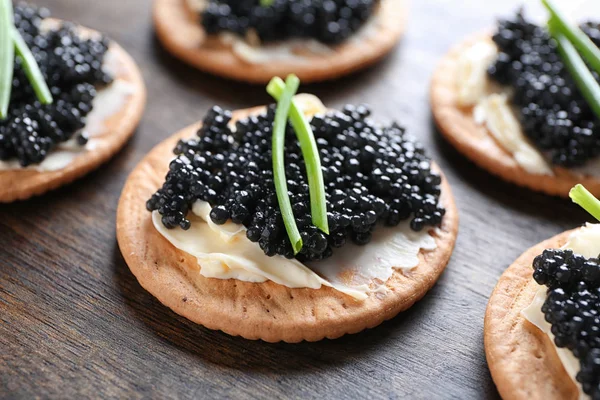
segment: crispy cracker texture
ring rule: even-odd
[[[119,64],[116,78],[125,80],[133,86],[134,90],[128,101],[120,111],[105,120],[104,130],[93,138],[95,146],[93,150],[82,152],[65,168],[55,171],[39,171],[27,169],[0,171],[0,203],[6,203],[18,200],[24,200],[70,183],[97,168],[121,149],[134,132],[141,118],[146,100],[146,89],[140,71],[131,56],[115,42],[111,42],[110,50],[115,53]],[[98,33],[86,28],[81,28],[83,34],[96,34]]]
[[[554,176],[529,173],[519,165],[516,161],[493,137],[485,126],[477,124],[473,117],[473,107],[460,107],[457,102],[457,85],[456,80],[458,63],[461,53],[478,41],[490,39],[488,34],[479,34],[471,37],[451,49],[438,65],[433,76],[430,89],[430,101],[434,119],[442,135],[460,152],[480,167],[505,180],[530,189],[552,195],[567,197],[570,189],[577,183],[583,183],[595,196],[600,196],[600,179],[573,173],[566,169],[553,167]]]
[[[261,339],[268,342],[285,342],[316,341],[326,338],[337,338],[345,334],[355,333],[378,325],[410,307],[430,290],[443,271],[453,250],[458,228],[458,214],[450,188],[445,178],[443,180],[442,201],[447,211],[441,227],[432,231],[437,244],[436,250],[419,253],[420,264],[408,273],[395,272],[386,284],[387,294],[373,293],[363,303],[328,287],[323,287],[317,290],[305,288],[293,289],[268,281],[264,283],[250,283],[232,279],[224,280],[202,277],[196,258],[175,248],[157,232],[145,207],[146,200],[162,185],[173,155],[172,150],[179,139],[193,136],[200,126],[196,124],[188,127],[156,146],[138,165],[129,176],[122,193],[117,212],[117,239],[125,261],[142,286],[162,303],[177,313],[208,328],[250,339]],[[234,112],[234,120],[265,109],[262,107]]]
[[[532,247],[520,256],[502,275],[489,301],[485,316],[484,338],[487,361],[494,381],[503,399],[508,400],[578,400],[578,389],[565,370],[548,336],[528,321],[521,315],[521,311],[531,304],[539,287],[533,279],[532,260],[546,248],[560,248],[567,240],[572,231],[567,231]]]
[[[404,31],[407,8],[405,0],[387,0],[379,11],[381,21],[375,33],[359,41],[350,39],[345,43],[335,47],[331,54],[304,54],[305,60],[301,62],[294,60],[278,60],[266,63],[252,64],[244,61],[234,54],[230,48],[208,40],[197,16],[188,7],[185,0],[154,0],[154,23],[157,36],[167,50],[175,56],[197,68],[222,77],[254,83],[266,83],[274,76],[285,76],[293,72],[305,83],[338,78],[364,68],[377,62],[390,52],[399,40]]]

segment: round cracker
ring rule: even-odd
[[[284,342],[317,341],[326,337],[331,339],[373,327],[409,308],[433,286],[445,268],[454,247],[458,226],[458,217],[452,194],[447,181],[443,179],[441,200],[447,210],[440,229],[431,229],[437,244],[436,250],[419,253],[420,264],[412,270],[404,273],[396,270],[386,284],[387,293],[372,293],[365,301],[359,301],[329,287],[293,289],[272,282],[252,283],[232,279],[226,280],[202,277],[196,258],[175,248],[153,226],[150,213],[145,206],[147,200],[162,184],[173,155],[172,150],[179,139],[192,137],[200,127],[196,124],[188,127],[156,146],[136,167],[128,178],[121,196],[117,213],[117,238],[123,257],[141,285],[165,305],[177,313],[208,328],[250,339],[261,339],[268,342]],[[233,119],[238,119],[265,108],[235,111]]]
[[[558,248],[565,244],[572,231],[567,231],[532,247],[524,253],[504,272],[492,294],[487,307],[484,326],[484,338],[487,361],[494,381],[503,399],[526,400],[578,400],[578,388],[564,368],[550,338],[522,315],[521,311],[531,304],[539,287],[533,279],[533,270],[532,265],[534,258],[548,248]]]
[[[254,83],[267,83],[273,76],[286,76],[291,73],[296,74],[305,83],[338,78],[364,68],[375,63],[389,53],[399,40],[404,31],[407,9],[405,0],[385,0],[378,12],[380,20],[375,32],[359,40],[348,39],[345,43],[334,47],[330,54],[304,54],[305,61],[299,62],[292,60],[277,60],[266,63],[254,64],[246,62],[233,53],[229,47],[218,44],[207,45],[207,37],[197,15],[188,8],[185,0],[155,0],[153,13],[156,32],[157,36],[167,50],[175,56],[197,68],[213,74],[232,79]]]
[[[129,54],[113,40],[110,44],[110,51],[115,54],[115,60],[119,63],[115,79],[121,79],[132,85],[133,91],[126,104],[116,113],[104,121],[104,129],[93,137],[94,149],[83,152],[73,159],[69,165],[62,169],[54,171],[38,171],[34,169],[21,169],[0,171],[0,203],[5,203],[17,200],[24,200],[33,196],[41,194],[69,183],[99,167],[121,149],[134,132],[141,118],[146,100],[146,89],[140,72],[136,64]],[[82,28],[83,34],[99,34],[86,28]]]
[[[567,197],[570,189],[577,183],[581,183],[596,195],[600,195],[600,179],[575,173],[563,168],[553,167],[553,175],[531,174],[521,167],[509,152],[504,149],[494,138],[485,126],[477,124],[473,117],[473,107],[462,107],[458,105],[458,87],[456,81],[460,55],[477,41],[489,40],[489,34],[479,34],[472,37],[452,48],[439,64],[433,76],[430,91],[430,99],[433,116],[443,136],[461,153],[485,170],[515,184],[552,195]]]

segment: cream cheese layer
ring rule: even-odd
[[[192,227],[188,230],[165,228],[157,211],[152,214],[153,223],[158,232],[175,247],[195,257],[200,267],[200,274],[206,278],[233,279],[249,282],[264,282],[268,280],[292,288],[307,288],[318,289],[322,286],[329,286],[358,300],[365,300],[370,292],[385,292],[385,283],[396,269],[409,270],[419,265],[419,254],[421,250],[430,251],[436,248],[436,241],[427,231],[415,232],[410,229],[408,221],[395,228],[380,228],[374,232],[373,239],[368,245],[360,246],[349,244],[334,252],[333,256],[323,261],[315,262],[305,265],[294,259],[288,259],[278,255],[271,257],[266,256],[258,244],[247,239],[245,227],[229,222],[223,225],[217,225],[212,222],[209,215],[212,208],[207,202],[197,201],[188,216]]]
[[[554,336],[551,331],[551,325],[546,321],[541,309],[547,297],[547,288],[544,286],[540,286],[533,301],[527,308],[522,311],[523,316],[547,335],[553,344],[556,351],[566,371],[578,388],[580,400],[586,400],[591,398],[583,392],[580,385],[576,380],[576,376],[580,369],[580,364],[578,360],[569,349],[563,348],[559,348],[554,345]],[[588,224],[570,235],[568,242],[561,248],[570,250],[587,258],[596,257],[600,254],[600,224]]]
[[[529,173],[544,175],[553,175],[551,167],[540,152],[534,147],[524,134],[513,109],[508,100],[508,91],[496,85],[487,78],[487,70],[497,56],[498,52],[497,48],[491,40],[481,40],[476,42],[462,53],[458,61],[457,83],[458,103],[461,107],[474,107],[473,116],[476,123],[485,126],[497,143],[510,153],[518,164]]]

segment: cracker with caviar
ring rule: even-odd
[[[588,224],[577,229],[565,232],[534,246],[521,255],[502,275],[488,303],[485,320],[485,350],[491,373],[500,393],[504,399],[600,399],[600,260],[600,224]],[[600,202],[581,186],[572,189],[572,197],[596,217],[600,216]]]
[[[157,36],[167,50],[184,61],[200,69],[223,77],[255,83],[266,83],[274,76],[283,76],[293,72],[305,82],[334,79],[366,67],[378,61],[391,51],[403,33],[406,10],[405,0],[322,0],[296,1],[288,0],[154,0],[154,20]]]
[[[124,258],[141,285],[172,310],[201,325],[250,339],[294,342],[334,338],[375,326],[415,304],[435,283],[448,262],[456,238],[458,218],[451,191],[439,168],[428,158],[422,146],[397,124],[379,125],[370,118],[370,110],[364,106],[346,106],[342,111],[328,110],[312,95],[295,95],[287,124],[281,125],[281,115],[285,115],[284,94],[277,105],[230,112],[217,107],[208,112],[202,123],[186,128],[153,149],[132,172],[122,193],[117,214],[117,238]]]
[[[570,37],[548,25],[533,24],[521,11],[513,17],[499,20],[497,27],[489,34],[474,35],[453,48],[438,65],[431,82],[431,104],[433,115],[442,135],[457,149],[476,164],[510,182],[549,194],[566,197],[570,188],[579,181],[595,193],[600,193],[600,140],[599,73],[596,69],[600,64],[588,61],[588,54],[599,53],[600,31],[597,23],[583,23],[580,27],[568,25],[567,35],[574,35],[587,46],[588,51],[581,51],[579,42],[570,43]],[[549,2],[551,22],[562,14]]]
[[[118,151],[132,134],[141,117],[145,100],[145,88],[139,71],[134,61],[120,46],[97,32],[72,24],[49,18],[48,10],[20,4],[10,11],[19,40],[12,70],[13,76],[10,97],[6,98],[6,114],[0,120],[0,203],[29,198],[68,183],[95,169]]]

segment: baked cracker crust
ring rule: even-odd
[[[451,49],[437,66],[432,79],[430,90],[430,101],[434,119],[442,135],[460,152],[480,167],[505,180],[530,189],[552,195],[567,197],[570,189],[577,183],[581,183],[596,195],[600,195],[600,179],[575,173],[563,168],[553,167],[554,176],[529,173],[519,165],[516,161],[493,137],[485,126],[476,124],[472,115],[473,107],[460,107],[457,102],[457,86],[456,81],[458,62],[461,53],[477,41],[489,39],[489,34],[479,34],[471,37]]]
[[[293,72],[305,83],[335,79],[372,65],[389,53],[399,40],[404,31],[407,9],[405,0],[387,0],[379,11],[381,21],[374,35],[357,41],[351,39],[335,48],[330,54],[307,54],[305,62],[299,63],[293,60],[276,60],[268,63],[252,64],[241,59],[232,52],[230,48],[212,43],[207,43],[206,35],[196,15],[188,7],[184,0],[155,0],[153,13],[156,33],[158,38],[170,53],[198,69],[227,78],[254,83],[267,83],[273,76],[286,76]]]
[[[504,272],[492,294],[486,310],[484,329],[485,350],[488,364],[494,381],[503,399],[508,400],[578,400],[578,389],[565,370],[551,341],[545,334],[521,315],[521,311],[531,304],[539,287],[533,279],[532,260],[546,248],[558,248],[565,244],[573,231],[567,231],[532,247],[524,253]]]
[[[323,287],[317,290],[305,288],[292,289],[271,282],[255,283],[207,278],[200,275],[196,259],[174,247],[156,231],[151,220],[151,213],[146,210],[145,203],[162,184],[173,155],[172,150],[179,139],[193,137],[200,125],[196,124],[186,128],[158,145],[138,164],[129,177],[122,192],[117,213],[117,238],[123,257],[140,284],[162,303],[177,313],[207,328],[250,339],[261,339],[268,342],[284,342],[316,341],[326,338],[337,338],[345,334],[358,332],[375,326],[409,308],[433,286],[443,271],[453,250],[458,228],[458,214],[450,188],[444,177],[442,185],[442,201],[447,211],[440,229],[434,230],[437,247],[434,251],[419,253],[420,265],[406,274],[395,271],[387,283],[388,294],[370,294],[367,300],[360,302],[329,287]],[[261,107],[233,112],[237,119],[265,109]]]
[[[67,184],[85,175],[98,167],[112,157],[117,151],[121,149],[134,132],[141,118],[146,100],[146,89],[140,71],[131,56],[113,40],[110,44],[110,51],[116,53],[116,58],[119,62],[118,72],[114,79],[122,79],[130,83],[133,87],[133,92],[128,101],[121,110],[106,120],[103,132],[99,132],[93,139],[95,146],[92,150],[82,152],[65,168],[55,171],[37,171],[33,169],[25,169],[0,171],[0,203],[6,203],[18,200],[24,200]],[[80,28],[84,34],[99,34],[86,28]]]

